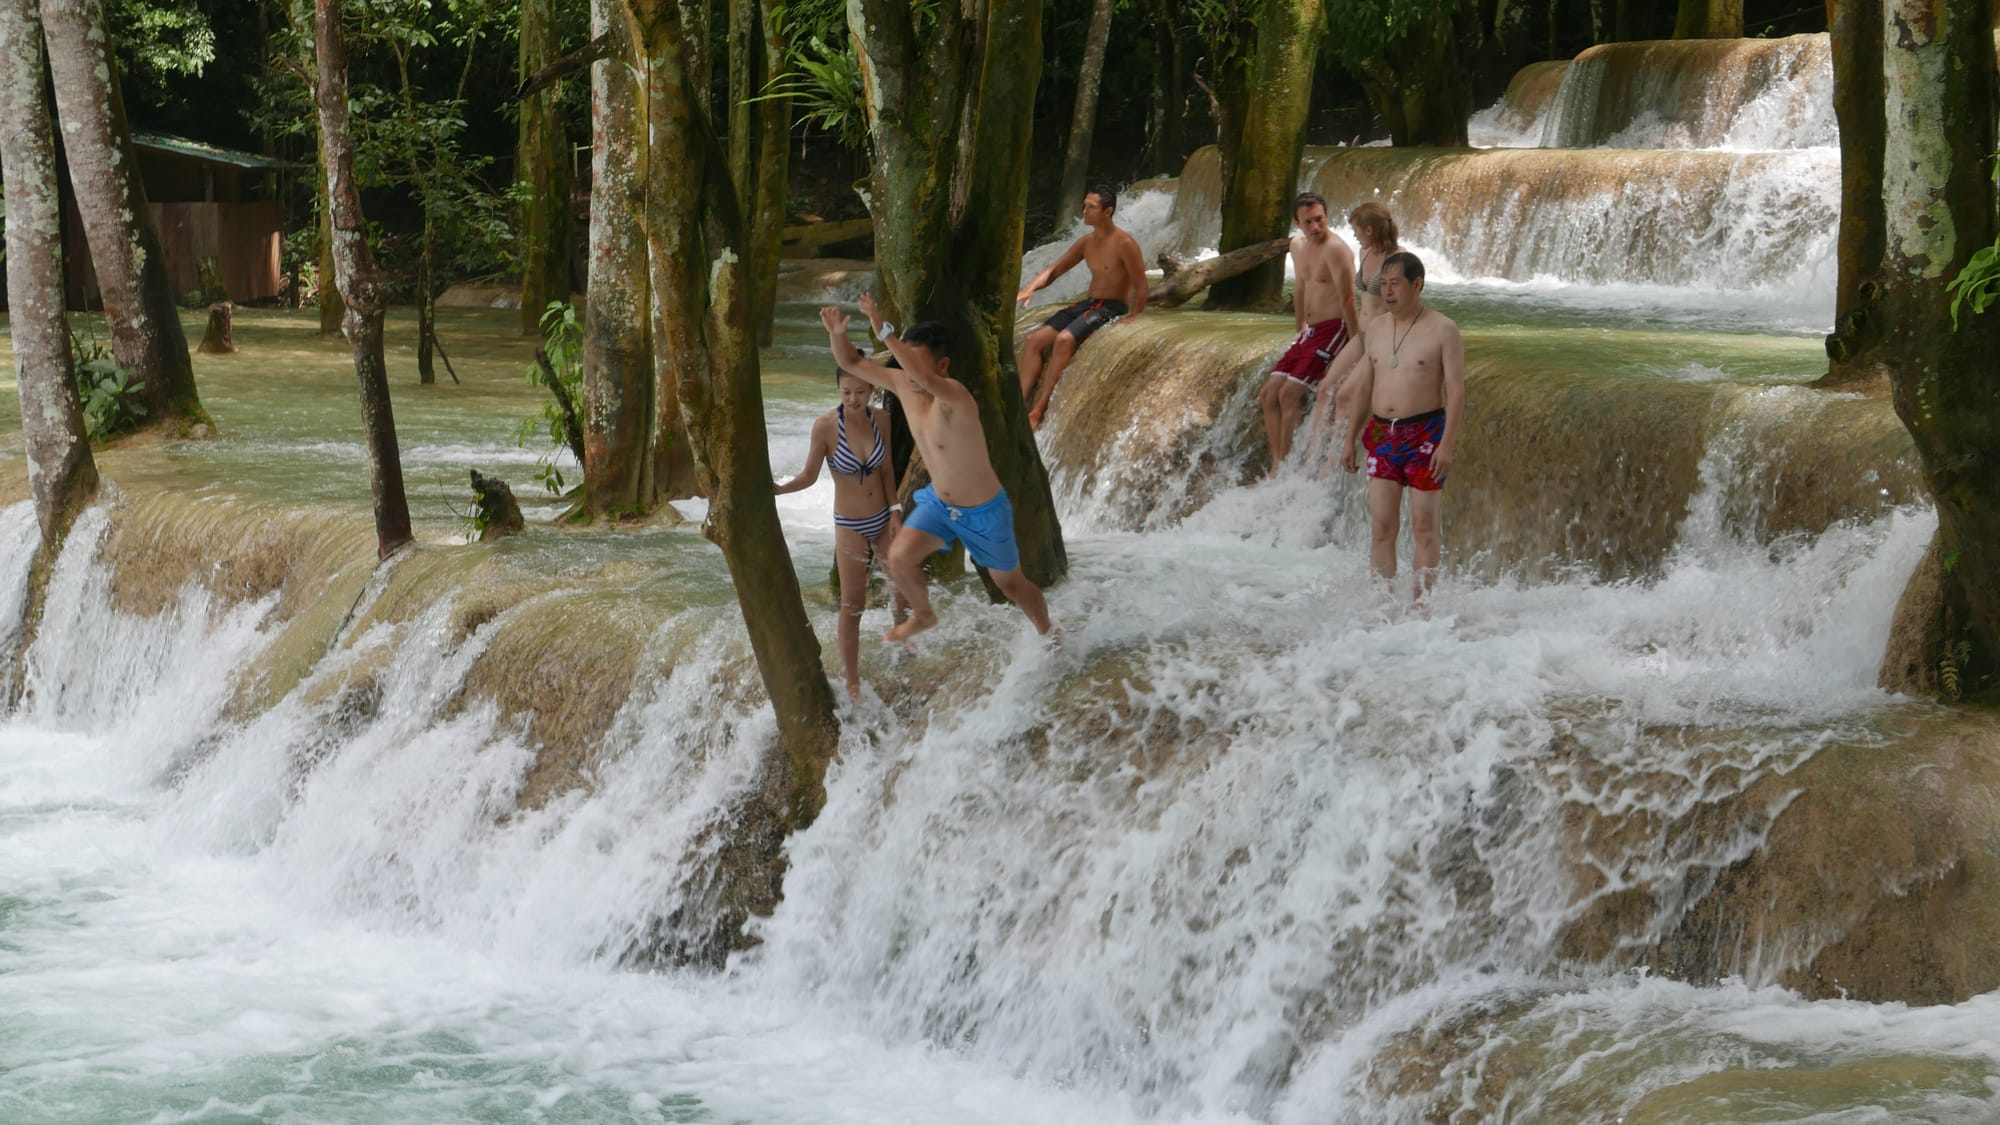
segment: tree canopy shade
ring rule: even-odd
[[[913,6],[901,0],[854,0],[848,12],[862,72],[870,158],[866,200],[873,219],[885,311],[902,324],[931,319],[944,325],[952,344],[950,375],[968,387],[978,403],[991,462],[1013,502],[1023,573],[1044,588],[1067,572],[1067,558],[1046,472],[1019,394],[1013,342],[1035,89],[1039,76],[1041,4],[1032,0],[979,0],[965,5]]]
[[[1225,253],[1286,235],[1292,224],[1291,210],[1322,27],[1319,0],[1261,0],[1252,18],[1236,25],[1236,34],[1243,37],[1232,73],[1224,77],[1225,97],[1242,100],[1239,133],[1223,136],[1225,185],[1220,249]],[[1283,287],[1283,261],[1275,260],[1214,284],[1206,304],[1211,308],[1255,308],[1276,305]]]

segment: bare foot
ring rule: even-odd
[[[1043,408],[1038,406],[1030,410],[1028,415],[1031,431],[1038,431],[1042,423],[1044,412]]]
[[[848,681],[846,686],[848,696],[851,702],[859,704],[862,700],[861,681],[857,678]]]
[[[912,612],[910,617],[886,631],[883,635],[885,640],[909,648],[909,640],[919,633],[935,626],[938,620],[935,613],[922,613]]]
[[[1040,635],[1046,647],[1051,650],[1060,650],[1064,644],[1064,635],[1061,628],[1052,624],[1048,631]]]

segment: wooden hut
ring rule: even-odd
[[[214,258],[230,299],[245,304],[275,298],[280,294],[283,214],[275,189],[278,175],[295,167],[288,162],[172,136],[135,130],[132,139],[152,214],[161,237],[165,262],[176,293],[184,297],[200,288],[198,268],[203,258]],[[101,306],[84,231],[66,175],[62,180],[66,300],[74,310]]]

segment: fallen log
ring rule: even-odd
[[[1286,253],[1289,246],[1289,238],[1278,238],[1245,246],[1213,258],[1195,261],[1163,253],[1158,258],[1164,277],[1148,292],[1148,306],[1173,307],[1183,304],[1209,285],[1248,271]]]
[[[780,256],[789,258],[816,257],[823,247],[840,243],[873,238],[873,220],[863,218],[854,220],[808,223],[784,227],[781,237]]]

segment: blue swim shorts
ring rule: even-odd
[[[903,527],[936,537],[942,541],[940,552],[948,549],[955,541],[962,541],[975,562],[991,571],[1005,572],[1019,568],[1019,554],[1015,538],[1011,505],[1004,488],[992,499],[976,507],[962,508],[948,504],[940,499],[932,486],[927,485],[914,494],[914,510],[904,521]]]

